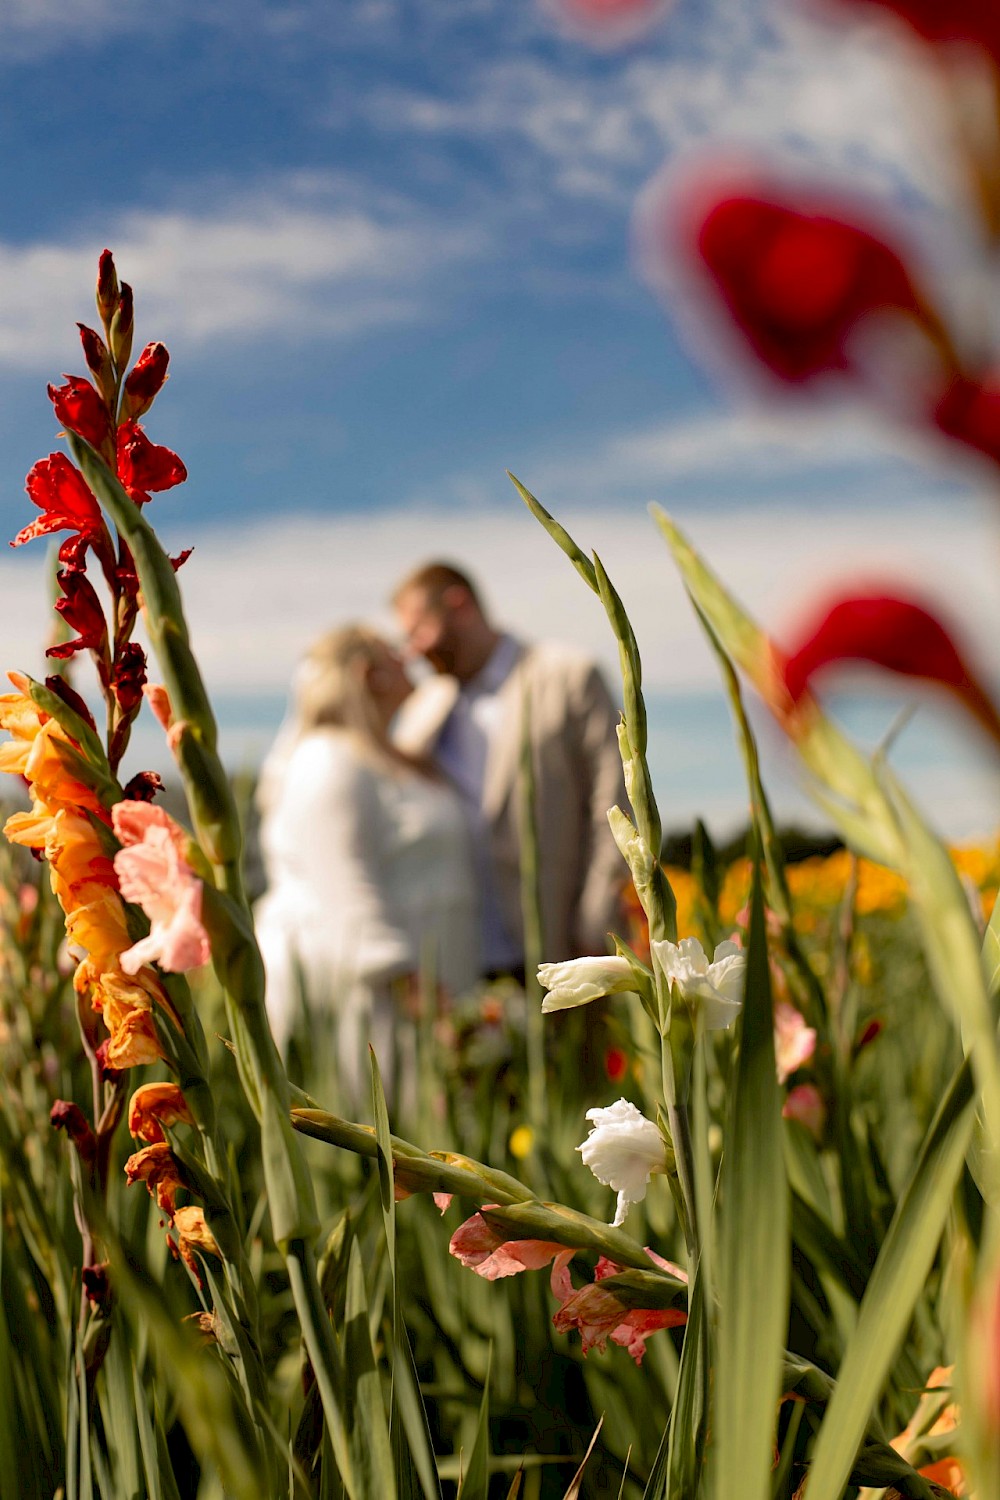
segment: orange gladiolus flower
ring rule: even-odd
[[[150,1144],[162,1142],[164,1137],[162,1126],[171,1127],[179,1122],[192,1123],[192,1117],[183,1093],[177,1085],[170,1081],[143,1085],[133,1095],[129,1105],[128,1126],[130,1133]]]
[[[157,1143],[146,1146],[127,1159],[124,1169],[129,1186],[140,1180],[145,1183],[150,1194],[155,1197],[159,1208],[173,1218],[176,1211],[176,1194],[183,1186],[177,1163],[166,1143]]]

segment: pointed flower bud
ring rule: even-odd
[[[938,684],[957,697],[993,739],[1000,743],[1000,717],[989,696],[938,619],[915,600],[875,592],[863,595],[846,595],[826,604],[820,614],[806,625],[801,642],[786,657],[783,667],[784,683],[793,701],[800,701],[818,673],[842,661],[864,661],[892,672]]]
[[[128,363],[131,354],[134,326],[133,294],[130,284],[122,282],[117,306],[111,319],[109,330],[109,341],[113,357],[119,370],[123,369]]]
[[[635,991],[636,979],[628,959],[618,956],[592,957],[588,957],[540,966],[537,971],[540,984],[547,992],[542,1004],[543,1014],[584,1005],[596,999],[613,994]]]
[[[707,1030],[727,1029],[737,1017],[742,1005],[746,965],[746,956],[735,942],[725,941],[717,946],[711,964],[699,940],[689,936],[676,944],[665,940],[651,942],[652,952],[673,990],[693,1011],[698,1022]]]
[[[119,297],[119,285],[112,253],[109,249],[105,249],[100,256],[96,292],[96,303],[102,322],[107,330],[118,303]]]
[[[589,1137],[577,1148],[598,1181],[616,1191],[618,1195],[616,1213],[612,1223],[615,1228],[622,1225],[630,1207],[643,1199],[652,1173],[665,1171],[664,1143],[657,1126],[643,1116],[633,1104],[623,1098],[610,1107],[587,1110],[586,1118],[592,1122]]]
[[[125,381],[121,412],[122,420],[138,419],[147,411],[166,380],[169,354],[165,346],[159,342],[151,342],[145,347]]]

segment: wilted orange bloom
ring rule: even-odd
[[[144,1085],[134,1092],[129,1106],[128,1125],[130,1133],[150,1144],[162,1142],[164,1138],[162,1126],[171,1127],[179,1122],[192,1123],[192,1117],[183,1093],[177,1085],[171,1082],[161,1082]]]
[[[173,1226],[178,1235],[177,1250],[200,1287],[202,1283],[195,1252],[207,1253],[221,1259],[221,1252],[213,1234],[208,1227],[203,1210],[200,1206],[191,1205],[176,1210],[173,1220]]]
[[[154,1196],[160,1209],[174,1218],[176,1211],[176,1195],[183,1185],[176,1161],[168,1146],[164,1143],[155,1143],[144,1147],[127,1159],[124,1169],[127,1181],[131,1185],[138,1181],[144,1182],[150,1194]]]
[[[92,1007],[102,1015],[110,1034],[106,1055],[108,1065],[119,1070],[159,1060],[164,1056],[152,1015],[154,1003],[174,1019],[168,1000],[151,970],[145,969],[135,976],[128,975],[116,967],[104,969],[85,958],[77,968],[74,984],[79,993],[88,990]]]

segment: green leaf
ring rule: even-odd
[[[491,1344],[474,1442],[458,1495],[458,1500],[488,1500],[490,1456],[489,1449],[489,1390],[492,1361],[492,1348]]]
[[[262,1162],[274,1238],[281,1247],[295,1239],[313,1240],[319,1228],[312,1184],[296,1141],[288,1114],[280,1105],[270,1087],[264,1086],[261,1092],[261,1140]]]
[[[395,1500],[396,1492],[392,1453],[379,1373],[374,1356],[369,1328],[367,1295],[358,1240],[353,1236],[348,1267],[343,1344],[347,1382],[346,1387],[345,1418],[358,1496]]]
[[[719,1315],[713,1465],[718,1495],[740,1495],[742,1500],[770,1500],[774,1422],[780,1393],[782,1358],[788,1323],[789,1273],[789,1205],[773,1034],[773,1015],[759,856],[755,861],[746,985],[732,1105],[728,1121],[721,1178],[721,1225],[718,1241]]]
[[[708,1338],[701,1271],[699,1267],[694,1273],[689,1296],[689,1314],[681,1356],[677,1388],[670,1420],[670,1434],[667,1458],[665,1494],[666,1500],[694,1500],[699,1493],[703,1464],[707,1423],[706,1394],[708,1387],[708,1370],[706,1348]]]
[[[959,1068],[929,1130],[912,1175],[900,1199],[862,1300],[857,1326],[847,1346],[833,1394],[819,1434],[808,1481],[809,1500],[839,1500],[852,1469],[870,1418],[924,1286],[943,1231],[972,1132],[974,1091],[968,1059]]]

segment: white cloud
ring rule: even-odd
[[[663,155],[670,157],[706,142],[775,147],[836,172],[854,184],[877,190],[907,188],[929,202],[938,202],[951,173],[943,169],[942,123],[936,108],[934,82],[911,55],[897,53],[880,27],[819,26],[808,23],[788,4],[757,0],[717,0],[698,9],[698,26],[668,19],[654,34],[649,45],[597,69],[590,65],[586,49],[551,62],[539,56],[502,54],[469,73],[445,80],[436,91],[390,84],[363,97],[356,106],[373,126],[411,133],[479,139],[494,147],[530,146],[531,156],[507,154],[510,171],[525,179],[537,173],[566,195],[624,200]]]
[[[137,288],[143,325],[173,345],[199,345],[217,339],[239,340],[266,335],[295,343],[315,337],[347,337],[387,323],[425,316],[425,280],[476,253],[482,241],[477,230],[451,228],[397,197],[364,193],[345,180],[313,175],[226,197],[206,208],[129,212],[106,222],[98,237],[81,229],[59,243],[0,244],[0,365],[47,368],[69,357],[75,320],[89,315],[98,255],[106,243],[114,250],[120,274]]]

